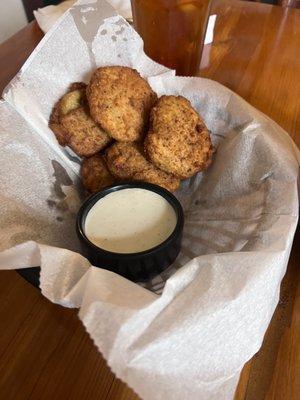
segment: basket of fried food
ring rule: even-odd
[[[159,185],[172,192],[179,188],[181,180],[189,178],[198,172],[206,170],[211,163],[214,150],[208,130],[203,120],[185,97],[173,95],[158,97],[146,80],[142,78],[136,70],[121,66],[99,67],[93,74],[88,85],[76,82],[71,85],[68,91],[54,106],[50,118],[49,125],[61,146],[67,146],[82,159],[81,170],[82,183],[88,193],[94,193],[109,185],[124,181],[143,181]]]

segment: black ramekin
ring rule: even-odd
[[[142,282],[147,280],[160,273],[173,263],[177,256],[180,250],[184,220],[184,216],[182,208],[179,202],[174,195],[161,187],[153,184],[142,182],[123,182],[106,188],[88,198],[83,204],[78,212],[76,226],[77,234],[79,238],[84,256],[90,261],[92,265],[113,271],[135,282]],[[148,250],[136,253],[117,253],[108,251],[100,248],[93,244],[86,236],[84,230],[85,220],[89,211],[97,201],[110,193],[129,188],[139,188],[148,190],[157,193],[167,200],[176,213],[177,221],[175,228],[171,235],[162,243]]]

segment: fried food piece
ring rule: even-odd
[[[98,68],[93,74],[87,89],[87,97],[92,118],[101,125],[106,132],[113,138],[119,141],[126,142],[141,140],[147,125],[150,110],[157,99],[156,95],[152,90],[147,81],[142,78],[136,70],[127,67],[115,66]]]
[[[87,109],[83,107],[79,107],[60,118],[60,122],[63,128],[68,134],[67,145],[78,155],[88,157],[94,155],[105,147],[110,143],[111,139],[90,117]]]
[[[149,132],[145,140],[144,146],[146,153],[151,161],[159,168],[180,178],[188,178],[198,172],[206,169],[210,164],[212,160],[213,148],[208,131],[202,119],[193,108],[188,100],[181,96],[162,96],[158,101],[151,112],[150,122],[151,124]]]
[[[93,121],[89,114],[85,91],[86,85],[80,82],[76,82],[70,85],[70,91],[65,94],[55,105],[50,117],[49,126],[53,131],[60,145],[65,146],[69,146],[78,156],[90,156],[95,154],[106,146],[111,140],[109,136]]]
[[[140,181],[140,180],[156,184],[165,188],[170,191],[175,191],[180,186],[180,180],[169,174],[157,168],[146,159],[143,153],[142,146],[136,143],[128,143],[116,142],[106,150],[106,160],[108,168],[114,176],[122,180],[135,180]]]
[[[103,156],[97,154],[89,158],[84,159],[82,163],[80,172],[82,180],[84,186],[89,192],[93,193],[98,191],[109,185],[113,184],[115,181],[114,177],[110,173],[107,167]]]
[[[66,146],[68,142],[68,132],[64,129],[60,123],[60,117],[66,114],[70,111],[79,107],[86,102],[86,98],[85,94],[86,84],[82,82],[75,82],[70,85],[68,92],[54,105],[49,121],[49,127],[54,133],[58,141],[61,146]]]
[[[106,150],[106,159],[108,167],[112,174],[117,177],[124,180],[128,179],[132,179],[133,175],[144,170],[148,168],[149,162],[145,158],[142,153],[142,147],[136,143],[128,143],[116,142]]]

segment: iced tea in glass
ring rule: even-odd
[[[199,68],[204,39],[210,8],[210,0],[131,0],[133,13],[133,20],[135,28],[143,39],[145,53],[154,60],[168,67],[176,70],[177,75],[191,76],[196,74]]]

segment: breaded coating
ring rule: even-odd
[[[143,181],[156,184],[165,188],[170,191],[174,191],[177,190],[180,184],[180,180],[169,174],[159,169],[148,161],[143,154],[142,145],[135,143],[128,143],[116,142],[106,150],[106,159],[107,165],[111,173],[116,177],[122,180],[132,180]]]
[[[98,191],[109,185],[114,184],[115,180],[108,170],[103,156],[97,154],[89,158],[85,158],[82,163],[80,172],[82,180],[83,185],[89,192],[93,193]]]
[[[199,171],[203,171],[208,167],[212,160],[213,148],[208,131],[202,119],[193,108],[188,100],[180,96],[162,96],[151,111],[150,124],[150,130],[145,140],[144,147],[148,157],[157,167],[182,179],[190,177]]]
[[[71,111],[76,109],[82,106],[86,102],[85,89],[79,89],[69,92],[62,97],[59,103],[59,116],[61,117],[67,114]]]
[[[94,155],[105,147],[110,143],[111,139],[92,119],[89,115],[87,109],[83,107],[79,107],[60,118],[60,122],[65,131],[68,133],[68,138],[67,145],[78,155],[88,157]]]
[[[87,85],[83,82],[74,82],[70,84],[69,91],[79,90],[84,89],[86,89]]]
[[[176,191],[179,188],[180,184],[180,180],[174,176],[163,171],[157,168],[153,165],[151,163],[151,167],[135,174],[133,175],[132,179],[135,181],[142,181],[158,185],[172,192]]]
[[[147,127],[149,114],[150,110],[157,99],[156,95],[152,90],[147,81],[142,78],[136,70],[127,67],[115,66],[110,67],[103,67],[96,70],[92,76],[86,92],[92,118],[101,125],[104,130],[113,138],[119,141],[125,142],[129,142],[141,140]]]
[[[49,121],[49,127],[54,133],[58,141],[61,146],[66,146],[68,142],[68,132],[64,129],[60,123],[60,117],[68,113],[68,112],[81,106],[81,104],[86,104],[86,98],[85,94],[86,84],[82,82],[75,82],[70,85],[68,92],[54,105]]]
[[[54,105],[49,121],[49,126],[50,128],[54,133],[58,142],[61,146],[63,146],[67,145],[68,139],[68,134],[65,129],[64,129],[60,123],[59,112],[59,102],[58,102]]]
[[[116,142],[111,146],[107,149],[105,154],[108,167],[112,174],[117,177],[124,180],[128,179],[132,179],[133,175],[144,170],[148,168],[149,162],[145,158],[142,153],[142,146],[136,143],[130,143]]]

